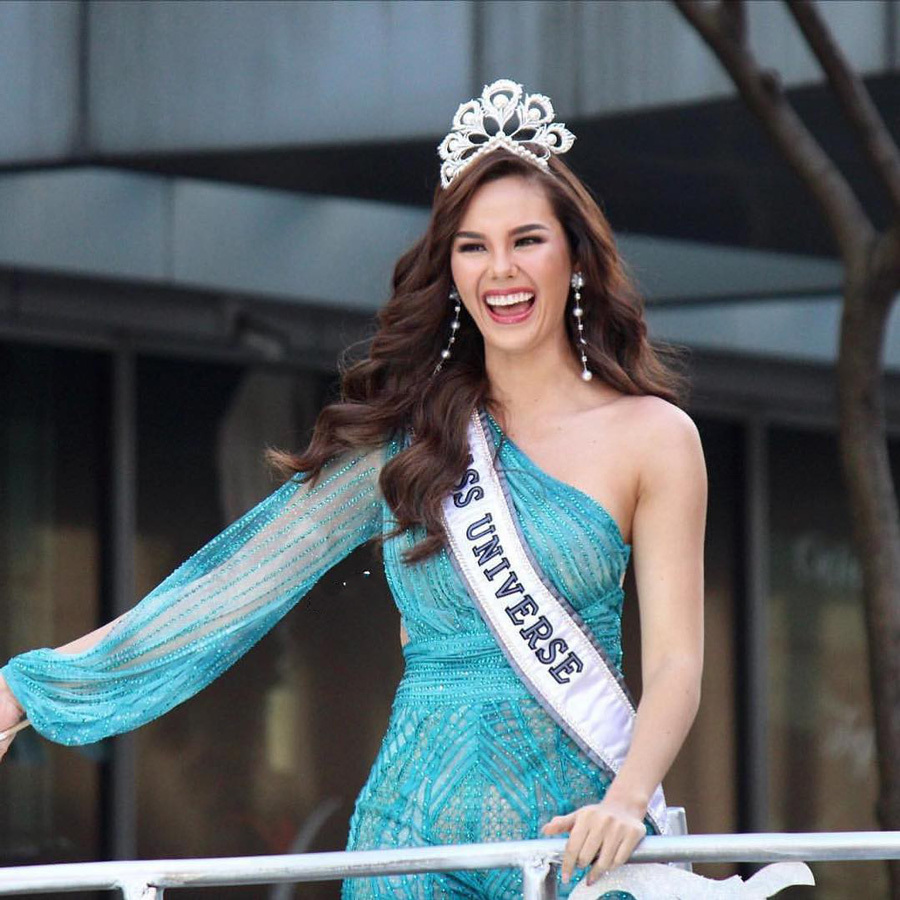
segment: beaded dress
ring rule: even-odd
[[[410,639],[404,648],[405,670],[396,694],[386,735],[351,819],[348,850],[531,838],[550,817],[602,799],[610,782],[529,694],[486,626],[444,550],[412,567],[402,562],[403,553],[423,536],[416,529],[384,541],[385,574]],[[70,656],[43,648],[16,656],[1,671],[38,732],[54,742],[71,745],[89,743],[145,724],[196,693],[250,649],[335,564],[366,540],[393,529],[393,518],[378,489],[378,475],[385,460],[400,448],[396,441],[368,452],[344,454],[328,464],[314,485],[293,478],[195,554],[130,611],[94,649]],[[567,598],[604,647],[613,664],[620,667],[621,580],[631,554],[612,517],[591,497],[543,472],[492,422],[492,435],[522,532],[546,578]],[[520,898],[522,877],[515,869],[346,880],[344,898]]]

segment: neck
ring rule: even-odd
[[[486,347],[485,364],[491,387],[491,397],[500,407],[505,426],[557,416],[561,413],[576,409],[596,400],[592,386],[581,379],[581,367],[569,347],[559,347],[539,353],[509,354]]]

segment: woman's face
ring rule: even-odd
[[[541,347],[566,344],[564,318],[572,270],[571,254],[565,234],[542,187],[520,176],[507,176],[482,185],[474,194],[463,216],[451,249],[452,277],[465,307],[481,332],[488,352],[492,349],[510,353],[530,352]]]

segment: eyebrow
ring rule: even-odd
[[[548,227],[539,223],[530,223],[515,227],[509,233],[514,236],[530,231],[537,230],[549,231]],[[471,239],[484,239],[485,236],[481,233],[469,231],[459,231],[454,235],[454,239],[462,238]]]

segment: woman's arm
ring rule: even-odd
[[[0,675],[0,736],[2,736],[23,719],[25,712],[10,689],[1,672]],[[56,652],[66,654],[73,654],[86,651],[93,648],[102,641],[124,616],[120,616],[110,622],[91,632],[71,642],[56,648]],[[0,760],[1,762],[16,735],[12,734],[7,737],[0,737]]]
[[[199,691],[249,650],[312,586],[322,574],[379,531],[381,525],[380,470],[392,447],[378,447],[367,451],[349,452],[330,461],[314,484],[292,479],[202,548],[125,615],[57,650],[39,649],[13,657],[0,673],[5,679],[0,696],[10,692],[40,734],[61,744],[83,744],[132,729],[152,720]]]
[[[57,648],[55,652],[66,654],[74,654],[86,651],[94,648],[108,635],[116,624],[123,618],[125,613],[110,622],[87,634]]]
[[[0,734],[4,734],[9,729],[13,728],[23,717],[24,711],[15,698],[2,675],[0,673]],[[15,736],[13,735],[0,740],[0,759],[1,761]]]
[[[643,822],[652,792],[665,776],[681,747],[698,709],[703,656],[703,558],[707,481],[701,445],[694,423],[680,410],[654,398],[642,422],[637,499],[633,522],[634,567],[640,608],[643,688],[637,711],[631,747],[603,802],[554,819],[545,828],[545,833],[570,833],[563,865],[564,878],[570,876],[574,865],[585,866],[598,857],[588,879],[593,882],[601,873],[625,862],[645,833]]]
[[[2,673],[0,673],[0,761],[2,761],[16,734],[7,735],[5,734],[25,717],[25,711],[15,697]],[[83,652],[94,648],[106,637],[117,623],[123,618],[124,614],[91,632],[55,649],[57,653],[72,654]]]

